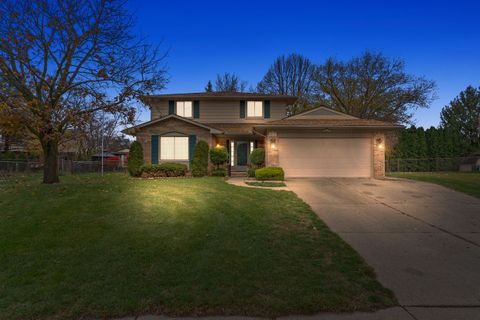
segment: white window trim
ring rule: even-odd
[[[160,150],[160,160],[189,161],[189,141],[188,137],[176,136],[163,136],[159,138]],[[166,149],[167,140],[168,142],[169,140],[173,147],[173,152],[171,149],[167,154]],[[170,155],[173,154],[173,157],[169,156],[166,156],[166,154]],[[179,149],[182,148],[184,149]]]
[[[175,114],[182,117],[187,118],[193,118],[193,101],[176,101],[176,103]],[[188,110],[190,112],[185,112]],[[187,109],[189,106],[189,110]]]
[[[235,150],[235,145],[234,141],[231,141],[230,144],[230,153],[231,165],[232,167],[235,166],[235,156],[234,158]]]
[[[246,114],[247,118],[264,118],[263,101],[247,101],[246,106]],[[253,103],[253,116],[252,113],[248,111],[252,109],[249,108],[249,106],[251,106],[251,108]]]

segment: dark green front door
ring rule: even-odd
[[[237,144],[237,165],[240,166],[245,166],[247,165],[248,149],[248,143],[244,142],[241,142]]]

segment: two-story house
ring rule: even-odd
[[[151,120],[142,124],[124,130],[124,132],[135,136],[144,148],[144,158],[147,163],[175,162],[190,163],[196,142],[203,139],[212,147],[225,145],[230,155],[229,165],[232,171],[246,171],[249,164],[249,154],[254,148],[263,147],[266,152],[266,166],[283,166],[287,177],[375,177],[380,178],[384,176],[384,149],[385,131],[401,127],[390,123],[373,120],[361,119],[335,111],[325,107],[319,107],[287,118],[287,107],[298,99],[292,96],[272,95],[253,93],[217,92],[151,95],[143,98],[151,113]]]

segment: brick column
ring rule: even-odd
[[[265,140],[266,163],[266,166],[279,166],[279,158],[278,141],[278,137],[277,132],[273,131],[269,131]]]
[[[373,150],[374,162],[373,166],[374,174],[374,178],[379,179],[383,179],[385,176],[385,134],[382,132],[375,132],[373,138],[373,142],[374,152]]]

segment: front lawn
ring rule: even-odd
[[[103,179],[96,175],[64,176],[60,185],[42,185],[36,180],[25,180],[13,186],[0,188],[0,319],[23,319],[106,318],[153,313],[175,315],[231,315],[272,316],[334,311],[374,310],[396,304],[393,294],[377,282],[371,268],[344,242],[321,222],[306,204],[290,192],[249,188],[233,186],[218,178],[155,180],[131,179],[122,174],[108,174]]]
[[[480,198],[480,173],[452,172],[401,172],[399,173],[388,173],[388,176],[402,178],[411,179],[434,183]]]

